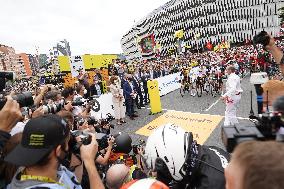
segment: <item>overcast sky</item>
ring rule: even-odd
[[[48,53],[50,48],[58,41],[65,38],[70,42],[72,55],[89,54],[102,54],[121,53],[120,41],[122,36],[133,26],[135,20],[136,22],[155,9],[170,0],[0,0],[0,44],[3,44],[14,47],[17,53],[23,52],[30,53],[35,53],[35,46],[39,46],[40,53]]]

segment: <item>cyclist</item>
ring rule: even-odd
[[[180,76],[181,76],[181,87],[184,88],[186,84],[190,83],[189,76],[189,72],[190,72],[189,68],[188,68],[184,65],[182,68]]]

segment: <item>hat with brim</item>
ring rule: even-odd
[[[13,164],[19,166],[29,166],[34,165],[44,158],[47,155],[52,151],[54,147],[52,147],[52,146],[46,149],[32,149],[24,148],[21,143],[17,146],[16,146],[14,150],[5,157],[5,161]]]
[[[62,118],[57,115],[52,114],[48,114],[29,120],[25,126],[22,136],[21,143],[16,146],[5,158],[4,160],[15,165],[22,166],[30,166],[35,165],[45,158],[51,151],[64,142],[69,133],[69,128],[66,122]]]

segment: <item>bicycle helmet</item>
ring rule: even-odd
[[[120,133],[120,134],[113,136],[115,137],[115,141],[114,150],[116,153],[123,153],[127,154],[131,152],[132,148],[132,140],[130,136],[128,134],[124,133]]]
[[[149,136],[145,149],[145,153],[146,163],[148,167],[153,170],[156,170],[155,164],[156,165],[160,164],[161,160],[164,162],[168,169],[170,175],[173,179],[177,181],[181,181],[187,174],[187,159],[189,155],[191,146],[193,142],[193,138],[191,133],[186,132],[180,127],[173,124],[167,124],[158,128]]]
[[[170,188],[161,182],[154,179],[148,178],[147,179],[135,180],[132,181],[122,186],[121,189],[143,189],[141,188],[146,189],[168,189]]]

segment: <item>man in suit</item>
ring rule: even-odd
[[[101,81],[97,80],[96,76],[95,78],[94,76],[94,85],[93,83],[90,87],[90,95],[92,96],[97,95],[95,96],[99,96],[103,94],[104,94],[103,85]]]
[[[142,70],[141,73],[141,79],[143,87],[144,93],[144,104],[147,105],[148,103],[148,98],[149,100],[148,96],[148,93],[147,82],[150,78],[150,77],[149,73],[145,72],[145,70]]]
[[[141,109],[141,107],[145,107],[143,103],[143,97],[142,93],[141,88],[140,78],[139,78],[133,74],[132,77],[134,88],[138,95],[136,96],[135,101],[136,105],[138,109]]]
[[[131,120],[134,120],[134,117],[139,117],[135,114],[134,113],[134,99],[136,98],[137,94],[134,88],[132,80],[131,75],[127,75],[125,78],[126,80],[123,85],[123,92],[125,100],[126,107],[126,111]]]

